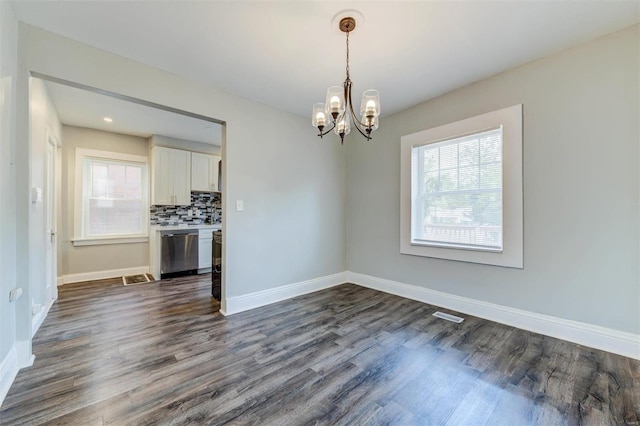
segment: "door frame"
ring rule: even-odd
[[[49,245],[51,245],[49,256],[51,258],[45,260],[47,264],[45,268],[45,273],[50,276],[46,278],[50,286],[46,289],[47,293],[47,305],[58,298],[58,291],[57,287],[58,283],[57,269],[58,251],[59,247],[58,242],[58,214],[60,206],[59,203],[59,187],[61,169],[59,151],[60,143],[57,137],[51,130],[47,128],[46,133],[47,160],[46,165],[46,194],[45,221],[47,229],[45,235],[45,243],[49,253]],[[51,268],[47,268],[50,261]]]

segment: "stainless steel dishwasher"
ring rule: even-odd
[[[198,253],[199,239],[198,230],[178,230],[168,231],[161,231],[161,276],[174,273],[194,270],[198,270],[199,251]]]

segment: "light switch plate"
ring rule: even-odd
[[[236,211],[240,212],[244,210],[244,205],[243,200],[236,200]]]

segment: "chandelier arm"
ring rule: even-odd
[[[363,136],[368,140],[371,140],[371,136],[366,134],[362,131],[361,127],[366,128],[363,123],[360,122],[355,113],[353,107],[351,93],[352,86],[352,82],[348,79],[344,82],[345,88],[345,99],[348,93],[348,102],[347,102],[350,114],[352,118],[354,126],[359,132]]]
[[[359,125],[360,123],[355,117],[353,114],[353,111],[351,111],[352,118],[354,119],[354,126],[362,136],[366,138],[367,140],[371,140],[372,139],[370,135],[369,136],[364,133],[361,129]]]
[[[325,132],[322,132],[317,135],[321,137],[324,136],[331,132],[335,127],[336,126],[336,122],[333,122],[331,127]]]

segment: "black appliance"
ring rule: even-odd
[[[222,230],[213,231],[212,262],[212,295],[216,300],[221,300],[221,285],[222,263]]]

